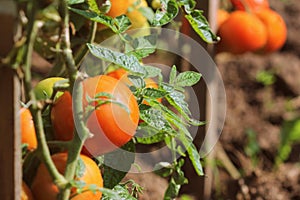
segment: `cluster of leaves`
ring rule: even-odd
[[[141,8],[140,10],[147,18],[152,26],[160,27],[169,23],[178,15],[180,8],[185,13],[185,17],[190,23],[192,27],[199,36],[206,42],[210,43],[218,41],[219,39],[211,30],[208,22],[203,15],[203,11],[195,9],[196,4],[196,0],[161,0],[161,7],[154,12],[150,9]],[[114,18],[110,17],[104,14],[110,9],[110,4],[107,0],[99,9],[95,0],[90,0],[86,2],[83,0],[69,0],[70,10],[90,20],[98,23],[103,24],[110,28],[114,33],[119,34],[124,32],[130,27],[131,23],[129,19],[126,15],[121,15]],[[75,4],[77,6],[75,9]]]
[[[160,69],[150,66],[141,65],[138,58],[132,54],[147,56],[145,49],[148,53],[155,50],[155,45],[153,45],[152,37],[145,37],[132,39],[125,45],[140,43],[144,48],[124,48],[131,50],[126,53],[117,52],[99,45],[92,44],[88,44],[89,49],[92,54],[99,58],[113,63],[129,71],[130,75],[128,77],[133,84],[130,88],[136,97],[139,103],[140,117],[143,121],[139,126],[139,130],[133,142],[148,145],[163,142],[169,147],[173,154],[173,163],[168,163],[166,167],[170,173],[158,173],[163,176],[170,176],[170,184],[165,196],[174,197],[178,194],[180,186],[187,182],[181,169],[184,160],[178,162],[177,157],[182,156],[186,156],[185,151],[186,150],[190,159],[191,160],[198,175],[204,175],[200,161],[200,157],[196,148],[192,142],[193,139],[187,127],[191,125],[198,126],[204,123],[191,118],[191,113],[185,100],[184,87],[192,86],[200,80],[201,74],[191,71],[186,71],[178,74],[175,66],[172,67],[169,77],[169,82],[163,82],[162,74]],[[114,169],[106,166],[104,175],[105,185],[107,187],[112,188],[119,183],[126,173]],[[124,153],[117,151],[104,156],[104,163],[116,160],[118,161],[117,165],[123,165],[119,161],[126,160],[128,170],[135,159],[128,157],[124,158]],[[147,88],[143,78],[158,77],[158,88]],[[176,111],[176,113],[167,106],[162,104],[156,99],[164,98],[167,102],[169,106],[173,107]],[[123,148],[128,151],[134,151],[134,143],[128,143]],[[147,101],[148,105],[142,103],[144,99]],[[128,163],[128,160],[132,160],[132,163]]]

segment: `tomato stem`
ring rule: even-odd
[[[69,145],[68,156],[67,163],[64,176],[69,181],[74,179],[78,159],[85,140],[89,136],[89,131],[85,124],[84,117],[84,112],[82,102],[83,89],[82,82],[84,78],[81,73],[77,70],[76,63],[73,56],[71,48],[70,40],[69,23],[69,18],[68,5],[66,0],[61,0],[59,6],[60,14],[63,20],[63,29],[61,35],[61,45],[63,57],[65,60],[66,65],[69,78],[70,86],[69,90],[72,95],[73,101],[73,113],[75,128],[74,132],[74,136],[72,140]],[[71,192],[71,188],[66,188],[60,192],[59,199],[62,200],[68,200]],[[81,59],[80,56],[84,56],[86,52],[83,50],[83,55],[78,54],[77,61],[78,63]],[[93,40],[94,36],[94,33],[91,33],[90,39]],[[95,26],[95,24],[92,25]]]
[[[74,57],[75,63],[77,67],[82,61],[82,60],[88,52],[89,49],[88,48],[86,44],[87,43],[92,43],[94,41],[97,29],[97,23],[93,21],[91,21],[91,25],[89,35],[86,43],[83,44],[77,52]]]
[[[44,163],[50,174],[53,180],[59,188],[65,187],[67,183],[66,179],[59,173],[52,160],[50,152],[46,142],[46,139],[44,131],[41,108],[36,100],[36,97],[31,85],[31,62],[34,44],[38,30],[39,22],[35,20],[37,11],[37,1],[36,0],[28,2],[27,10],[29,14],[28,19],[29,22],[27,28],[27,32],[28,36],[25,44],[24,55],[25,71],[24,84],[26,99],[27,102],[31,102],[32,105],[29,108],[32,114],[33,119],[38,143],[37,152],[41,159]]]

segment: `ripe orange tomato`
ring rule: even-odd
[[[31,186],[33,195],[36,200],[56,200],[59,190],[56,185],[52,181],[52,179],[49,173],[44,164],[42,164],[38,167],[36,175]],[[91,184],[95,184],[99,187],[103,187],[103,181],[101,173],[97,165],[93,160],[88,157],[84,155],[80,155],[80,157],[84,163],[85,167],[82,177],[75,177],[75,179],[85,182],[87,186]],[[71,194],[72,200],[99,200],[102,195],[101,191],[94,193],[91,191],[87,191],[76,195],[76,189],[72,187]],[[65,170],[67,161],[67,153],[59,153],[52,155],[52,159],[59,172],[63,174]]]
[[[110,0],[111,4],[110,10],[105,14],[107,15],[113,18],[114,18],[121,15],[127,15],[131,22],[131,27],[132,29],[137,28],[144,28],[149,26],[147,19],[140,11],[139,9],[143,7],[148,7],[148,5],[146,0]],[[98,30],[102,30],[106,28],[104,25],[99,24],[98,26]]]
[[[114,99],[126,106],[129,109],[130,113],[120,106],[114,103],[109,103],[99,106],[89,117],[87,121],[87,126],[93,135],[93,137],[86,139],[84,146],[84,153],[95,156],[103,154],[112,151],[128,142],[134,135],[136,131],[139,119],[139,110],[137,102],[133,94],[125,84],[112,77],[104,75],[93,77],[83,81],[84,92],[83,99],[83,106],[87,106],[86,95],[94,98],[97,93],[104,92],[113,95]],[[53,104],[51,113],[52,123],[54,130],[54,137],[59,140],[69,140],[73,138],[74,124],[72,110],[72,99],[70,93],[66,92]]]
[[[253,14],[242,11],[233,11],[225,22],[220,26],[218,33],[222,40],[217,44],[217,52],[227,51],[235,54],[239,54],[244,53],[248,51],[255,51],[261,48],[266,44],[267,40],[267,32],[265,26],[261,20]]]
[[[21,108],[20,113],[20,117],[21,135],[21,141],[23,145],[24,143],[28,144],[28,149],[31,150],[36,149],[37,147],[37,143],[36,134],[34,126],[34,123],[32,119],[32,116],[29,109],[25,108]]]
[[[267,32],[267,42],[264,48],[263,49],[264,52],[272,52],[277,50],[281,48],[284,44],[286,40],[287,36],[287,28],[285,23],[282,17],[276,12],[270,9],[263,9],[255,12],[255,15],[262,21],[266,28]]]
[[[131,5],[131,1],[125,0],[110,0],[111,4],[111,7],[108,13],[107,14],[107,15],[112,17],[114,18],[121,15],[126,14],[129,6]]]
[[[22,181],[22,185],[21,196],[21,200],[33,200],[33,196],[30,189],[29,188],[24,181]]]
[[[115,78],[122,81],[123,82],[129,86],[133,85],[131,81],[127,78],[128,73],[127,71],[121,68],[117,69],[108,73],[107,75]],[[152,79],[151,78],[147,78],[144,80],[147,88],[153,88],[157,89],[158,87],[157,83]],[[145,101],[144,101],[141,103],[147,104],[149,104]],[[158,99],[159,102],[161,102],[161,99]]]
[[[269,8],[269,4],[268,0],[231,0],[231,2],[235,8],[235,9],[239,10],[243,10],[244,11],[249,9],[249,11],[253,11],[262,9]]]
[[[221,9],[218,9],[217,12],[217,28],[219,28],[224,21],[226,21],[230,14],[225,10]]]

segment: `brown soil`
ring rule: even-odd
[[[244,178],[236,180],[229,176],[227,171],[221,168],[219,170],[220,174],[218,178],[217,184],[220,188],[214,188],[213,199],[268,199],[272,200],[289,199],[300,199],[300,187],[299,148],[295,145],[290,157],[285,163],[280,165],[278,169],[274,169],[274,160],[279,147],[281,134],[280,131],[282,124],[285,120],[289,119],[296,115],[299,116],[299,105],[296,106],[295,100],[300,94],[300,42],[299,38],[300,28],[300,4],[295,1],[286,1],[270,0],[271,7],[282,15],[288,26],[288,38],[284,47],[278,52],[267,55],[259,55],[250,53],[238,56],[226,54],[221,54],[216,56],[216,61],[222,75],[226,90],[227,100],[227,114],[225,125],[220,139],[223,146],[234,166],[242,172]],[[248,142],[246,132],[249,129],[253,130],[256,134],[258,144],[260,149],[257,166],[253,165],[249,156],[246,155],[244,149]],[[261,71],[272,71],[276,79],[275,83],[269,86],[265,86],[256,80],[257,73]],[[288,105],[292,104],[295,103],[291,109]]]

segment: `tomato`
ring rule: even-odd
[[[110,9],[106,15],[107,15],[114,18],[121,15],[127,15],[131,22],[131,28],[142,28],[149,27],[149,24],[146,17],[138,10],[143,7],[148,7],[147,1],[145,0],[110,0],[111,4],[111,8]],[[98,26],[98,30],[102,30],[106,27],[100,24]]]
[[[35,129],[33,120],[29,109],[25,108],[21,108],[20,113],[20,117],[21,135],[21,140],[22,144],[23,144],[27,143],[29,151],[37,148],[37,141]]]
[[[262,9],[269,8],[269,4],[268,0],[231,0],[231,2],[235,8],[235,9],[240,10],[246,11],[245,10],[253,11]]]
[[[125,70],[121,68],[120,68],[108,73],[107,75],[115,78],[122,81],[123,82],[129,86],[133,85],[131,81],[129,80],[127,76],[128,76],[128,72]],[[157,83],[152,79],[151,78],[147,78],[144,80],[147,88],[153,88],[157,89],[158,87]],[[149,104],[145,101],[144,101],[141,103],[147,104]],[[159,99],[157,100],[160,102],[163,100]]]
[[[242,11],[233,11],[230,15],[223,23],[220,27],[218,33],[222,40],[217,44],[217,52],[227,51],[235,54],[239,54],[244,53],[248,51],[255,51],[262,48],[266,44],[267,40],[267,31],[265,26],[261,20],[253,14]]]
[[[52,181],[52,179],[47,169],[44,164],[40,164],[37,170],[36,176],[35,176],[31,187],[33,195],[36,200],[56,200],[59,190],[56,185]],[[81,177],[75,177],[76,180],[84,181],[87,185],[93,184],[99,187],[103,187],[103,181],[101,173],[97,165],[93,160],[88,157],[84,155],[80,155],[80,159],[81,158],[85,166],[84,171]],[[103,194],[99,191],[95,193],[91,191],[87,191],[76,195],[76,189],[72,187],[71,194],[72,200],[99,200]],[[65,170],[67,161],[67,153],[59,153],[52,155],[52,159],[59,172],[63,175]]]
[[[40,81],[35,87],[34,90],[36,97],[37,100],[43,100],[51,97],[53,92],[53,88],[54,84],[58,81],[65,80],[64,78],[58,77],[51,77]],[[60,95],[62,94],[61,92]]]
[[[21,200],[33,200],[33,196],[31,191],[24,181],[22,181],[22,185],[21,196]]]
[[[221,9],[218,9],[217,12],[217,28],[221,26],[221,23],[222,25],[224,21],[226,21],[230,14],[225,10]]]
[[[83,101],[84,107],[87,105],[86,96],[87,95],[93,98],[97,93],[104,92],[113,95],[115,100],[126,106],[129,109],[130,113],[120,106],[114,103],[109,103],[99,106],[90,116],[87,121],[87,126],[93,135],[93,137],[86,139],[84,146],[84,153],[96,156],[112,151],[128,142],[134,135],[136,131],[139,119],[139,110],[138,105],[134,96],[127,86],[123,83],[114,78],[104,75],[98,76],[86,79],[83,83],[84,90]],[[69,140],[73,138],[74,122],[72,112],[72,99],[70,93],[66,92],[54,103],[51,113],[52,123],[54,130],[54,135],[57,140]]]
[[[126,14],[129,6],[130,6],[131,2],[132,1],[124,0],[110,0],[111,4],[111,7],[108,13],[106,14],[109,16],[110,16],[114,18],[121,15]]]
[[[281,48],[284,44],[287,38],[287,28],[285,23],[282,17],[276,12],[270,9],[263,9],[255,12],[255,15],[262,21],[266,28],[267,32],[267,42],[263,49],[264,52],[272,52],[277,50]]]

